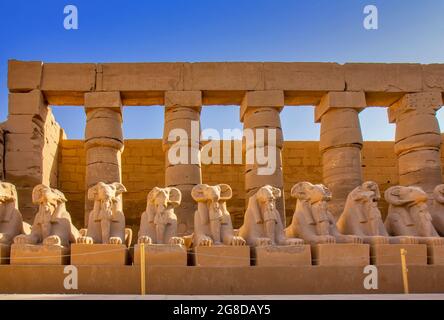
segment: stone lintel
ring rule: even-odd
[[[252,108],[271,107],[277,108],[280,110],[284,107],[285,103],[284,92],[281,90],[268,90],[264,91],[247,91],[241,103],[240,110],[240,118],[243,123],[244,115],[248,108]]]
[[[42,76],[43,63],[40,61],[28,61],[8,60],[8,88],[10,92],[27,92],[38,88],[39,90]]]
[[[443,97],[441,92],[435,91],[430,92],[410,93],[404,95],[403,97],[393,104],[388,108],[388,115],[390,123],[395,123],[400,115],[404,114],[405,112],[414,111],[418,114],[422,114],[427,113],[434,114],[443,104]]]
[[[330,92],[323,96],[320,103],[316,106],[315,111],[315,122],[318,123],[320,122],[323,115],[333,108],[346,108],[357,109],[359,112],[367,106],[364,92]]]

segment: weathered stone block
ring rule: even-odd
[[[0,265],[9,264],[10,258],[10,245],[0,244]]]
[[[322,118],[320,139],[319,146],[320,150],[323,151],[331,147],[348,146],[353,144],[362,145],[363,140],[357,111],[353,109],[348,108],[346,109],[339,109],[333,110],[325,114]]]
[[[40,86],[42,75],[42,61],[26,61],[8,60],[8,87],[10,92],[25,92],[40,88]]]
[[[11,249],[10,264],[17,265],[65,265],[69,264],[69,248],[65,247],[57,246],[18,244],[12,244]]]
[[[5,144],[7,152],[34,151],[39,153],[43,149],[44,143],[43,137],[39,133],[33,132],[35,133],[14,134],[16,133],[10,134],[6,134],[5,139],[6,143]]]
[[[247,110],[243,116],[243,120],[244,128],[272,127],[277,127],[281,128],[280,114],[280,110],[277,108],[256,108]]]
[[[330,266],[367,266],[370,262],[370,258],[369,254],[370,249],[368,244],[319,244],[311,246],[312,257],[313,261],[313,265]]]
[[[422,65],[423,88],[424,91],[444,91],[444,64],[430,64],[426,65]]]
[[[165,100],[164,104],[166,108],[179,107],[194,107],[199,109],[202,105],[202,91],[166,91],[165,94]]]
[[[128,250],[126,246],[122,244],[121,245],[113,244],[71,244],[71,264],[74,265],[126,265],[128,260]]]
[[[183,90],[183,63],[110,63],[108,64],[99,64],[98,66],[101,71],[97,75],[100,85],[97,90],[100,91],[166,91]]]
[[[427,246],[427,249],[428,263],[434,265],[444,265],[444,246],[435,246],[431,245],[433,246]]]
[[[44,132],[44,122],[39,116],[35,115],[9,115],[8,118],[3,127],[5,131],[15,134],[30,134],[37,133],[43,136]]]
[[[312,91],[343,91],[345,87],[344,72],[341,66],[335,63],[264,63],[265,83],[265,90]]]
[[[332,109],[341,108],[350,108],[359,111],[366,107],[366,100],[364,92],[330,92],[323,96],[319,105],[315,109],[315,122],[320,122],[323,115]]]
[[[250,266],[250,248],[247,246],[231,246],[220,245],[216,246],[198,246],[193,249],[192,254],[193,265],[197,266],[206,267],[233,267]]]
[[[420,64],[399,64],[369,63],[348,63],[343,66],[345,73],[345,79],[348,91],[382,92],[415,92],[422,91],[422,69]]]
[[[388,112],[389,122],[393,123],[408,117],[415,115],[425,114],[434,115],[437,110],[442,106],[443,100],[441,92],[421,92],[419,93],[410,93],[406,94],[399,100],[393,104],[388,108]]]
[[[42,90],[45,91],[72,91],[83,92],[92,91],[95,89],[96,73],[96,65],[91,63],[46,63],[43,65]]]
[[[282,109],[285,103],[284,100],[284,92],[280,90],[271,90],[267,91],[250,91],[246,92],[241,104],[240,109],[240,118],[242,122],[245,114],[249,108],[256,108],[271,107],[278,108],[279,112]]]
[[[371,263],[374,265],[401,265],[401,257],[400,250],[404,248],[407,252],[406,261],[407,265],[427,265],[427,246],[420,244],[383,244],[379,245],[371,245]]]
[[[196,107],[171,107],[169,108],[165,108],[165,122],[177,120],[181,120],[185,119],[193,121],[200,121],[200,112],[198,108]]]
[[[283,188],[283,175],[281,167],[277,167],[272,175],[259,175],[258,169],[254,169],[245,173],[245,190],[249,190],[261,187],[267,184],[279,188]]]
[[[184,90],[216,90],[220,91],[227,90],[264,90],[263,65],[262,63],[250,62],[224,62],[220,63],[197,63],[185,64],[184,83]]]
[[[261,266],[311,266],[311,254],[310,245],[302,245],[298,246],[294,245],[295,246],[272,246],[256,247],[251,249],[251,255],[252,265]]]
[[[110,147],[101,147],[99,148],[89,148],[86,152],[86,164],[88,165],[96,163],[108,163],[116,165],[121,166],[121,150]]]
[[[145,245],[145,264],[148,266],[160,265],[165,266],[187,266],[187,251],[185,247],[180,245],[154,244],[152,245]],[[134,265],[140,265],[141,253],[140,249],[140,245],[136,245],[134,249]]]
[[[6,171],[24,171],[28,169],[37,168],[41,169],[43,162],[43,155],[41,151],[12,151],[6,153],[5,158],[5,167]],[[31,169],[28,173],[26,174],[31,174]]]
[[[120,108],[122,107],[122,103],[120,95],[120,92],[113,91],[115,92],[89,92],[85,94],[85,109],[104,108],[114,108],[119,109],[119,112],[121,112]]]
[[[166,168],[165,173],[165,184],[168,186],[184,185],[199,184],[202,182],[201,177],[201,170],[200,166],[192,164],[182,164],[178,165],[171,166]]]
[[[99,182],[111,183],[116,182],[122,182],[120,166],[114,164],[108,163],[93,163],[86,166],[86,183],[88,187],[89,187]]]
[[[85,130],[85,140],[87,141],[91,139],[98,138],[112,139],[123,142],[123,137],[122,124],[120,119],[117,114],[115,118],[104,118],[96,117],[88,120]]]
[[[34,90],[28,93],[9,93],[8,110],[8,115],[26,115],[37,114],[42,116],[45,116],[48,111],[48,107],[40,90]]]

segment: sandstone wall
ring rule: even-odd
[[[9,113],[7,121],[2,124],[4,135],[4,158],[5,180],[16,185],[19,201],[19,206],[25,221],[32,222],[37,207],[32,203],[31,194],[34,186],[41,183],[54,187],[58,186],[58,160],[59,144],[64,138],[64,132],[54,118],[51,108],[47,106],[40,91],[36,90],[29,93],[14,93],[9,96]]]
[[[122,175],[123,183],[129,191],[124,195],[124,209],[127,220],[127,225],[137,230],[141,213],[145,210],[146,198],[148,192],[155,186],[162,186],[164,182],[164,156],[162,150],[162,141],[158,139],[148,139],[144,140],[125,140],[125,148],[122,157]],[[67,206],[73,217],[74,223],[79,227],[83,226],[83,212],[85,196],[85,159],[84,142],[77,140],[63,140],[60,146],[61,150],[59,160],[58,186],[65,194],[69,201]],[[290,189],[296,183],[302,181],[309,181],[315,183],[322,183],[322,168],[318,142],[285,141],[283,152],[283,166],[287,221],[290,221],[295,205],[295,200],[290,198]],[[362,165],[365,180],[372,180],[378,183],[382,192],[390,186],[397,184],[397,178],[396,157],[393,151],[393,142],[364,142]],[[245,201],[244,180],[244,164],[223,165],[221,160],[221,164],[202,165],[202,172],[203,182],[208,184],[227,183],[233,188],[233,198],[228,204],[229,210],[232,214],[235,227],[239,227],[242,222]],[[387,209],[385,202],[381,200],[380,207],[384,215]],[[234,154],[232,143],[232,155]]]

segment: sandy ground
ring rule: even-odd
[[[401,294],[391,294],[381,295],[377,294],[367,295],[243,295],[200,295],[192,296],[170,295],[147,295],[143,296],[139,295],[40,295],[29,295],[17,294],[15,295],[0,295],[0,300],[444,300],[444,294],[411,294],[407,295]]]

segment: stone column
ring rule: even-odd
[[[85,131],[86,171],[86,192],[92,186],[99,182],[111,183],[122,181],[121,174],[121,154],[124,148],[124,144],[122,128],[122,106],[120,92],[93,92],[85,94],[85,109],[87,120]],[[88,216],[93,204],[86,197],[85,204],[85,226],[87,226],[88,220]]]
[[[60,140],[64,138],[64,132],[56,121],[40,89],[27,92],[9,93],[9,108],[7,121],[2,125],[5,135],[5,179],[16,186],[19,200],[19,206],[25,221],[32,222],[37,208],[32,202],[32,190],[35,185],[43,183],[57,188],[57,176],[58,148]]]
[[[396,123],[395,151],[398,161],[398,167],[399,181],[400,185],[409,186],[419,186],[425,190],[428,194],[431,200],[434,187],[442,183],[440,151],[441,141],[441,135],[439,125],[435,115],[437,110],[442,106],[443,102],[442,97],[440,92],[409,93],[388,108],[388,114],[390,123]]]
[[[244,128],[244,140],[243,147],[245,155],[245,182],[246,204],[249,198],[256,193],[258,189],[267,184],[275,187],[281,189],[282,195],[276,205],[282,216],[282,220],[285,224],[285,208],[284,187],[281,156],[283,145],[283,137],[280,119],[280,113],[284,106],[284,91],[274,90],[268,91],[251,91],[246,93],[241,104],[240,114],[240,118]],[[271,162],[267,163],[261,160],[261,155],[268,157]],[[269,133],[276,134],[269,139]],[[250,136],[252,133],[254,141]]]
[[[195,201],[191,198],[191,190],[196,185],[202,183],[201,172],[200,149],[200,115],[202,103],[202,95],[201,91],[167,91],[165,94],[165,119],[163,139],[163,149],[165,153],[165,185],[168,187],[176,187],[182,192],[182,200],[181,204],[175,211],[178,218],[178,234],[181,235],[191,234],[194,229],[194,214],[197,208]]]
[[[328,92],[321,100],[320,104],[316,106],[315,113],[315,121],[321,123],[320,146],[320,151],[322,155],[323,175],[323,183],[329,188],[332,193],[332,201],[330,201],[329,208],[335,219],[338,219],[343,210],[347,196],[353,189],[362,183],[361,152],[363,142],[358,113],[367,106],[364,92]]]

